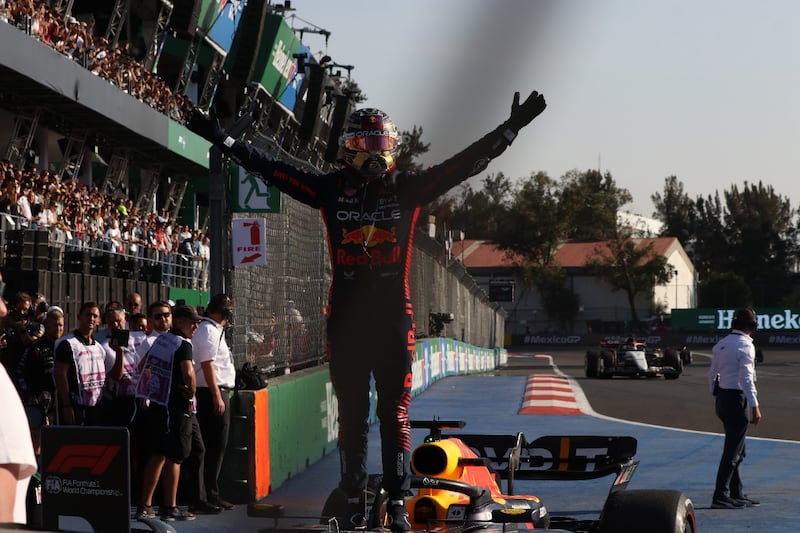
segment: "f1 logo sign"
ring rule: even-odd
[[[110,464],[120,451],[121,446],[111,445],[68,444],[61,447],[46,468],[46,473],[55,473],[66,474],[75,469],[89,469],[93,475],[100,475],[104,473]]]

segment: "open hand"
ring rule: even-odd
[[[191,116],[186,128],[212,143],[221,137],[222,130],[216,116],[213,112],[206,113],[195,107],[192,111]]]
[[[507,123],[513,131],[517,132],[527,125],[543,111],[546,107],[545,97],[534,90],[525,101],[520,106],[520,92],[515,92],[512,104],[511,115]]]

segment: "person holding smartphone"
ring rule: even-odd
[[[125,309],[117,307],[106,310],[106,323],[109,327],[107,336],[99,340],[105,352],[106,383],[105,388],[104,425],[120,426],[127,427],[132,430],[131,422],[135,409],[135,393],[138,361],[136,348],[137,344],[135,335],[125,328],[126,318]]]

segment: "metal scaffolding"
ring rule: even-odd
[[[122,25],[126,19],[128,13],[130,0],[116,0],[111,12],[109,21],[106,30],[105,37],[108,43],[113,47],[114,47],[118,44],[119,36]]]
[[[14,127],[6,151],[5,158],[19,167],[23,166],[28,153],[31,148],[41,115],[41,110],[37,107],[31,114],[27,115],[21,113],[16,116]]]
[[[169,23],[173,9],[173,4],[166,0],[162,0],[158,16],[156,20],[155,30],[143,62],[145,69],[151,72],[156,72],[158,61],[169,31]]]

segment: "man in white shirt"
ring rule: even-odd
[[[757,318],[755,312],[749,308],[737,310],[733,319],[731,332],[712,348],[712,359],[708,375],[710,388],[715,397],[716,414],[724,424],[725,438],[722,456],[719,464],[711,508],[729,509],[756,506],[760,504],[757,500],[749,499],[743,492],[743,487],[740,475],[740,466],[745,456],[745,444],[748,422],[758,424],[762,417],[757,397],[755,369],[755,350],[751,334],[757,329]],[[748,405],[750,412],[748,421]]]
[[[235,385],[235,368],[232,354],[224,335],[225,326],[231,322],[233,317],[233,302],[226,294],[216,294],[210,301],[206,309],[206,315],[192,338],[194,366],[197,377],[197,416],[206,450],[204,478],[208,502],[225,509],[232,509],[234,505],[221,498],[218,481],[227,444],[230,425],[230,396]]]
[[[172,307],[167,301],[157,301],[150,304],[148,308],[148,320],[152,328],[151,334],[147,335],[137,349],[137,360],[141,361],[148,351],[157,337],[169,330],[172,325],[172,319],[171,315]]]
[[[24,188],[18,198],[17,203],[17,208],[19,213],[21,226],[28,228],[33,221],[32,209],[30,199],[34,193],[28,188]]]

